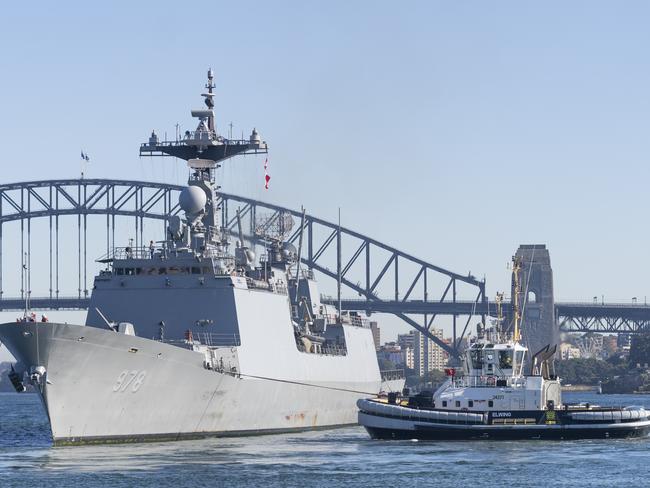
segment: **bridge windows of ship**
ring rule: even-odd
[[[537,296],[535,292],[531,290],[529,292],[528,290],[527,302],[530,303],[536,303],[537,301]]]
[[[168,267],[138,267],[132,268],[130,267],[126,268],[118,267],[114,268],[114,274],[118,276],[150,275],[189,275],[214,274],[211,268],[206,266],[200,267],[196,266],[190,267],[182,267],[170,266]]]

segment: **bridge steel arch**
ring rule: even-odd
[[[180,213],[176,198],[184,186],[164,183],[107,179],[60,179],[0,184],[0,310],[21,309],[27,297],[35,309],[84,309],[88,302],[88,272],[87,233],[89,216],[105,216],[105,238],[107,255],[123,236],[116,236],[115,217],[132,217],[135,247],[144,245],[144,221],[162,221],[165,225],[169,216]],[[363,297],[362,311],[393,314],[424,334],[452,355],[458,355],[458,348],[473,315],[484,313],[487,307],[484,282],[470,275],[463,275],[432,264],[353,230],[299,211],[227,193],[219,193],[219,202],[223,227],[235,234],[239,218],[245,230],[245,237],[258,245],[264,242],[273,229],[290,242],[297,244],[303,238],[302,264],[336,281],[338,285]],[[3,284],[3,239],[3,225],[15,221],[20,221],[21,256],[25,255],[26,272],[21,277],[20,296],[7,296]],[[62,293],[59,279],[61,272],[59,268],[60,243],[59,220],[66,216],[77,217],[77,294]],[[49,296],[32,296],[31,256],[32,250],[32,220],[48,219]],[[453,338],[450,345],[431,333],[435,318],[441,315],[452,315]],[[471,306],[461,306],[460,294],[470,299]],[[425,303],[424,307],[409,307],[410,302]],[[466,322],[458,324],[457,317],[467,315]],[[336,299],[331,298],[325,302],[336,303]]]

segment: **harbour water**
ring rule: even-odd
[[[599,487],[624,485],[630,487],[646,485],[650,460],[650,439],[549,442],[539,441],[497,442],[445,442],[371,441],[361,427],[295,434],[146,444],[52,448],[45,415],[36,394],[0,394],[0,486],[4,488],[33,486],[136,487],[189,486],[229,487],[384,486],[472,486],[580,486]],[[564,395],[565,402],[583,401],[604,405],[642,405],[650,409],[650,396],[624,395],[597,395],[586,392],[571,392]]]

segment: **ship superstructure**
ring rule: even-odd
[[[227,229],[220,227],[215,170],[221,162],[236,155],[267,152],[267,146],[254,128],[248,140],[229,140],[219,135],[215,129],[213,75],[210,69],[204,98],[207,109],[191,111],[199,120],[197,129],[174,141],[160,141],[154,131],[140,149],[141,155],[170,155],[187,161],[190,172],[188,186],[180,194],[178,204],[184,215],[169,215],[166,238],[146,245],[117,248],[101,260],[107,267],[96,276],[85,325],[21,321],[0,325],[0,338],[18,360],[14,375],[17,383],[28,381],[36,386],[48,413],[55,444],[197,437],[208,435],[236,435],[322,428],[356,423],[356,400],[382,388],[371,331],[359,316],[322,304],[313,272],[299,268],[299,250],[278,238],[267,240],[264,253],[258,260],[253,246],[247,246],[240,227],[234,247]]]

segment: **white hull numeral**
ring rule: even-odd
[[[134,393],[140,388],[146,376],[146,371],[130,370],[125,370],[120,373],[112,390],[114,392],[124,392],[128,390]]]

